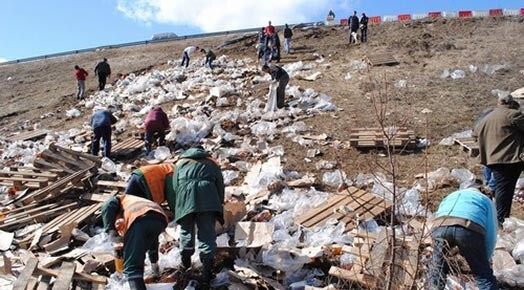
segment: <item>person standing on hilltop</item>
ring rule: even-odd
[[[108,63],[106,58],[105,58],[100,62],[96,65],[94,70],[96,75],[98,75],[99,83],[99,91],[100,91],[104,90],[106,83],[107,78],[111,75],[111,69],[109,64]]]
[[[362,43],[367,42],[367,34],[368,22],[369,20],[365,13],[362,13],[362,15],[360,21],[361,39],[361,41]]]
[[[75,75],[77,82],[78,89],[77,92],[77,100],[84,99],[85,89],[85,82],[87,75],[88,77],[88,72],[82,68],[81,68],[77,65],[75,65]]]
[[[350,43],[356,43],[357,38],[357,34],[359,27],[359,20],[357,15],[357,11],[354,11],[353,16],[349,17],[348,22],[349,27],[350,31],[350,35],[349,37]]]
[[[290,47],[291,39],[293,35],[291,28],[289,28],[288,24],[285,24],[284,35],[284,48],[286,53],[289,54],[290,52]]]
[[[189,66],[190,58],[190,57],[193,53],[199,49],[199,47],[197,46],[189,46],[184,49],[182,59],[181,66],[184,66],[184,63],[186,68]]]

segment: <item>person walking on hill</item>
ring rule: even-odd
[[[103,139],[104,141],[104,157],[109,158],[111,153],[111,138],[112,130],[111,125],[116,124],[117,120],[112,113],[106,110],[100,109],[93,114],[91,121],[91,125],[93,129],[93,136],[91,146],[91,151],[92,155],[98,156],[99,151],[100,147],[100,140]]]
[[[197,46],[188,46],[190,47],[186,47],[183,51],[181,66],[184,66],[184,63],[186,68],[189,66],[190,58],[190,57],[193,53],[199,49],[199,47]]]
[[[82,68],[81,68],[77,65],[75,65],[75,75],[77,82],[77,93],[76,97],[78,101],[79,100],[84,99],[85,91],[85,81],[88,75],[88,72]]]
[[[265,31],[264,32],[266,36],[273,36],[276,32],[276,30],[274,26],[273,26],[271,21],[268,21],[268,25],[265,27]]]
[[[292,28],[289,28],[288,24],[285,24],[284,35],[284,48],[286,53],[289,54],[291,50],[290,48],[291,40],[293,33],[291,29]]]
[[[145,131],[145,137],[144,135],[146,152],[148,155],[152,149],[152,144],[155,143],[159,146],[164,146],[165,135],[165,131],[170,128],[169,121],[166,113],[165,113],[160,106],[156,106],[149,112],[145,119],[144,125]],[[159,138],[155,140],[155,135]]]
[[[160,205],[166,201],[166,197],[174,194],[173,189],[173,181],[172,181],[174,170],[174,164],[168,163],[149,165],[141,167],[132,173],[125,190],[125,194],[129,194],[150,200]]]
[[[224,223],[223,215],[224,195],[225,188],[222,173],[220,167],[216,161],[212,159],[209,153],[200,148],[191,148],[182,154],[180,160],[176,162],[173,182],[174,194],[167,196],[169,206],[175,215],[175,220],[181,227],[180,237],[181,249],[182,270],[186,270],[191,267],[191,257],[195,250],[195,225],[197,230],[200,258],[203,265],[203,281],[208,284],[211,280],[217,244],[215,228],[216,222]]]
[[[205,49],[201,49],[201,52],[205,54],[206,57],[204,65],[205,66],[211,69],[213,69],[213,64],[212,64],[215,59],[216,61],[216,54],[210,49],[207,50],[207,53]]]
[[[460,253],[466,260],[468,264],[480,290],[494,290],[499,289],[489,262],[493,255],[497,237],[497,223],[495,215],[495,209],[491,200],[476,188],[468,188],[453,192],[442,200],[439,206],[434,223],[432,236],[434,249],[432,261],[430,265],[430,290],[444,290],[446,278],[450,269],[446,261],[451,248],[458,247]]]
[[[271,77],[274,83],[278,82],[277,95],[277,106],[279,109],[285,107],[285,90],[287,85],[289,81],[289,76],[285,70],[282,67],[274,65],[264,65],[261,70],[271,75]]]
[[[258,34],[257,54],[257,59],[259,62],[261,58],[262,59],[264,55],[267,43],[267,38],[265,34],[265,29],[263,26]]]
[[[360,21],[361,38],[361,42],[363,43],[367,42],[367,36],[368,22],[369,20],[365,13],[362,13],[362,15]]]
[[[486,166],[492,171],[495,182],[495,201],[497,212],[497,220],[501,226],[505,218],[510,216],[511,208],[516,184],[519,177],[524,168],[524,115],[520,110],[514,108],[513,99],[511,95],[507,95],[499,97],[498,104],[494,110],[481,120],[474,130],[473,137],[477,138],[480,154],[480,163]]]
[[[106,58],[104,58],[103,61],[99,62],[95,67],[95,73],[98,77],[99,83],[99,91],[100,91],[104,90],[106,83],[107,79],[111,74],[111,69],[109,63],[108,63]]]
[[[350,31],[350,35],[349,37],[350,43],[356,43],[357,38],[357,34],[359,27],[359,20],[357,15],[357,11],[354,11],[353,16],[349,17],[348,23]]]
[[[111,198],[104,203],[101,209],[104,228],[105,232],[109,234],[110,240],[114,243],[121,243],[121,235],[123,238],[123,255],[124,261],[123,268],[123,272],[128,282],[130,290],[146,290],[146,286],[144,280],[144,263],[147,252],[153,271],[153,276],[160,277],[158,261],[159,257],[159,245],[158,236],[166,229],[168,222],[168,218],[161,206],[156,203],[146,199],[131,195],[119,195]]]

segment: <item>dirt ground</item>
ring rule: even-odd
[[[291,85],[310,87],[333,98],[340,111],[305,120],[313,134],[325,133],[335,140],[348,141],[351,127],[367,127],[378,126],[371,98],[380,91],[390,99],[389,104],[398,115],[398,122],[412,128],[419,137],[427,138],[433,146],[424,151],[395,155],[402,185],[410,186],[415,175],[424,171],[424,163],[426,156],[429,172],[441,167],[470,169],[480,178],[480,167],[475,159],[470,158],[457,147],[437,146],[441,139],[470,128],[481,112],[496,103],[496,98],[490,92],[495,89],[512,91],[524,85],[524,63],[523,44],[524,18],[498,18],[449,20],[443,19],[371,26],[368,33],[368,43],[348,46],[348,30],[338,27],[324,27],[318,30],[296,31],[292,42],[293,54],[283,56],[283,63],[314,59],[313,53],[323,54],[329,66],[318,65],[312,72],[321,71],[324,78],[313,82],[292,79]],[[20,129],[31,119],[30,125],[40,121],[42,127],[60,130],[77,126],[86,119],[65,122],[58,116],[75,105],[76,84],[73,67],[76,63],[90,72],[87,84],[90,93],[94,92],[96,85],[93,69],[96,62],[105,57],[109,60],[114,74],[146,71],[165,68],[168,60],[180,59],[181,50],[189,44],[215,48],[222,42],[235,36],[209,38],[107,50],[27,63],[0,66],[0,125],[2,134]],[[305,160],[304,148],[282,137],[274,142],[285,147],[285,168],[305,172],[316,172],[319,177],[323,174],[315,169],[315,162],[322,159],[338,161],[349,177],[354,177],[359,173],[372,173],[378,170],[378,163],[387,166],[387,158],[380,154],[343,149],[337,152],[330,146],[321,147],[322,155],[309,162]],[[357,71],[351,67],[351,61],[360,60],[366,55],[387,54],[397,59],[400,65],[373,67]],[[245,41],[216,51],[234,58],[255,57],[254,41]],[[439,78],[444,69],[466,71],[464,79]],[[484,65],[505,64],[509,66],[491,75],[481,72]],[[443,189],[429,197],[432,210],[450,189]],[[524,207],[515,203],[513,215],[524,218]],[[400,80],[407,80],[406,88],[395,88],[393,84]],[[63,112],[53,117],[40,119],[41,114]],[[469,65],[478,66],[478,72],[470,74]],[[433,111],[427,117],[422,113],[423,108]],[[350,80],[343,79],[348,71],[353,75]],[[174,103],[163,105],[170,108]]]

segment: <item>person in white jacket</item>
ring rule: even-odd
[[[199,47],[197,46],[189,46],[184,49],[183,53],[181,66],[184,66],[184,63],[187,68],[189,66],[190,58],[190,57],[193,53],[199,49]]]

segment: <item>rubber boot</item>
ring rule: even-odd
[[[203,285],[209,285],[213,277],[214,260],[212,259],[208,259],[210,260],[206,260],[202,261],[203,265],[202,275],[202,279]]]
[[[183,253],[182,254],[182,259],[181,257],[182,263],[182,272],[184,272],[191,268],[191,255]]]
[[[130,289],[131,290],[146,290],[146,286],[143,279],[141,278],[137,278],[135,279],[129,279],[128,282]]]

